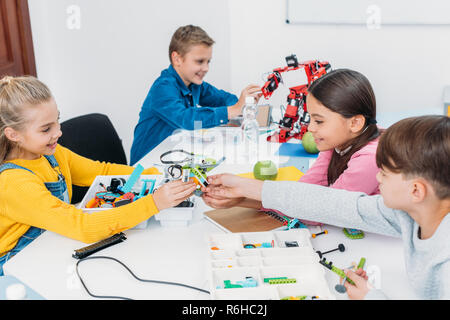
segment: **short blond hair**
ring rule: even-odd
[[[172,60],[171,56],[174,51],[178,53],[183,56],[189,51],[192,46],[202,44],[211,47],[215,42],[203,29],[197,26],[191,25],[187,25],[178,28],[173,35],[169,47],[169,58],[172,64]]]
[[[17,77],[5,76],[0,81],[0,164],[4,162],[5,158],[15,145],[15,143],[9,140],[5,135],[5,129],[8,127],[18,130],[22,130],[26,121],[25,117],[23,116],[25,108],[39,104],[48,101],[52,98],[52,94],[47,86],[36,78],[32,76],[23,76]]]

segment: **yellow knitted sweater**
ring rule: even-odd
[[[88,214],[72,205],[68,204],[53,196],[45,187],[44,182],[58,182],[58,173],[42,155],[38,160],[14,160],[8,161],[31,170],[34,174],[22,169],[9,169],[0,174],[0,257],[13,248],[21,236],[32,226],[48,230],[87,243],[95,242],[135,226],[159,212],[151,196],[146,196],[129,204],[108,210]],[[68,149],[58,145],[54,154],[61,172],[65,177],[70,199],[72,195],[72,184],[80,186],[90,186],[97,175],[122,175],[131,174],[134,168],[130,166],[114,164],[90,160],[74,153]],[[158,170],[154,167],[144,170],[143,174],[158,174]]]

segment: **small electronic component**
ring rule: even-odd
[[[126,239],[125,234],[121,232],[110,237],[93,244],[76,250],[75,251],[71,256],[77,259],[82,259],[94,253],[111,246],[118,243],[122,242]]]
[[[298,242],[296,241],[285,241],[285,246],[288,247],[299,247]]]
[[[190,207],[189,208],[194,206],[194,203],[192,201],[188,200],[185,200],[183,201],[179,204],[176,206],[175,207],[179,208],[181,207],[186,208]]]

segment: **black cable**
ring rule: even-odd
[[[180,283],[164,281],[156,280],[152,280],[142,279],[138,277],[123,263],[119,260],[111,257],[103,256],[93,256],[85,258],[79,260],[76,265],[76,272],[79,278],[82,285],[89,295],[96,298],[110,299],[114,299],[133,300],[130,298],[118,296],[101,296],[93,294],[89,291],[83,280],[80,275],[78,269],[78,265],[80,262],[92,259],[105,259],[112,260],[118,263],[124,267],[133,277],[139,281],[144,282],[156,283],[161,284],[180,286],[199,291],[210,295],[210,292],[206,290],[188,285]]]
[[[170,150],[160,155],[160,159],[161,163],[166,164],[177,164],[186,162],[191,160],[194,155],[195,157],[195,154],[191,152],[188,152],[184,150],[180,149],[175,149],[177,150]],[[182,160],[163,160],[163,157],[176,152],[178,152],[186,154],[189,156]]]

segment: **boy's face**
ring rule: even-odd
[[[202,84],[204,78],[206,74],[209,70],[209,64],[212,57],[212,47],[201,44],[197,45],[193,45],[189,50],[184,56],[179,55],[176,51],[172,53],[172,62],[175,69],[185,84],[187,87],[192,83],[199,85]]]
[[[385,168],[381,168],[376,176],[379,186],[380,192],[383,198],[385,205],[390,208],[395,209],[405,210],[411,201],[410,196],[409,198],[412,183],[410,179],[406,179],[404,175],[400,173],[395,173]]]

